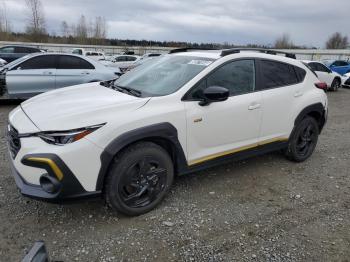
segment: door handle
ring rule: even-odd
[[[84,75],[89,75],[90,73],[86,71],[85,71],[80,74]]]
[[[44,71],[43,74],[46,75],[51,75],[54,74],[50,71]]]
[[[261,107],[261,104],[257,103],[253,103],[255,104],[251,104],[248,108],[248,110],[253,110],[257,109]]]
[[[303,94],[303,92],[299,91],[297,91],[294,95],[294,97],[301,97]]]

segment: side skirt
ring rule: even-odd
[[[195,172],[212,167],[234,161],[238,161],[252,157],[257,156],[287,148],[288,144],[288,141],[282,141],[272,143],[263,145],[243,151],[228,155],[224,156],[198,164],[190,166],[188,165],[180,167],[179,170],[178,175],[183,175]]]

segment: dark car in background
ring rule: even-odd
[[[45,51],[37,48],[25,46],[19,46],[15,45],[13,46],[4,46],[0,48],[0,58],[4,60],[8,63],[9,63],[15,60],[28,54],[42,52],[44,52]]]

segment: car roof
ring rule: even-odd
[[[0,48],[11,47],[16,47],[29,48],[38,50],[42,50],[41,49],[36,47],[23,45],[4,45],[6,46],[1,46]]]
[[[236,57],[239,58],[243,57],[246,58],[257,58],[275,60],[275,61],[284,62],[294,65],[300,66],[302,63],[298,60],[279,55],[262,53],[257,50],[244,50],[244,49],[239,52],[226,55],[232,58]],[[199,57],[217,60],[223,58],[222,53],[225,49],[221,50],[194,50],[183,52],[176,52],[170,55],[187,56]]]
[[[324,65],[324,62],[320,61],[307,60],[303,60],[301,61],[308,64],[311,63],[318,63]]]
[[[51,53],[32,53],[22,57],[26,59],[18,61],[18,63],[12,63],[18,60],[15,60],[11,63],[11,68],[19,63],[25,62],[24,61],[34,57],[43,56],[56,55],[73,56],[81,58],[87,61],[92,64],[96,67],[100,67],[103,66],[102,64],[86,56],[69,53],[49,52]],[[20,59],[22,58],[17,59],[19,60]],[[8,63],[7,67],[9,65]]]

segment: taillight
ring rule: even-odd
[[[318,82],[320,83],[315,83],[315,85],[316,87],[325,91],[326,91],[328,87],[327,88],[327,84],[323,82]]]

